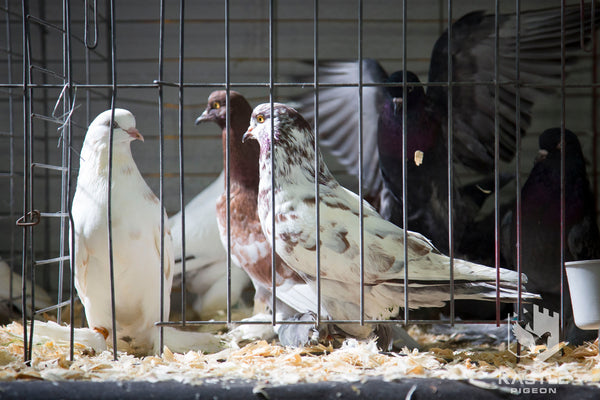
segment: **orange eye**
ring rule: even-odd
[[[219,109],[221,106],[220,102],[216,101],[215,101],[212,106],[213,109]]]
[[[259,114],[256,118],[257,122],[259,123],[263,123],[265,120],[264,116],[261,114]]]

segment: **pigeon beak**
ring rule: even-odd
[[[131,127],[131,128],[125,130],[133,140],[139,140],[143,142],[144,142],[144,138],[141,134],[135,127]]]
[[[539,162],[543,160],[547,157],[548,153],[548,151],[543,149],[540,149],[536,158],[535,159],[535,163]]]
[[[401,110],[403,102],[403,98],[401,97],[394,97],[392,100],[394,108],[394,115],[397,115],[399,111],[400,110]]]
[[[252,133],[253,128],[251,127],[249,127],[247,131],[245,133],[242,138],[242,143],[244,143],[249,139],[255,138],[254,137],[254,135]]]
[[[212,120],[211,116],[208,111],[208,109],[207,108],[195,121],[195,125],[199,125],[200,123]]]

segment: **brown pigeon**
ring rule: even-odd
[[[272,286],[271,247],[263,234],[257,212],[257,202],[259,175],[258,167],[259,149],[258,143],[254,142],[242,143],[242,137],[248,127],[252,109],[247,101],[239,92],[229,91],[229,102],[227,102],[227,91],[220,90],[210,93],[207,108],[195,123],[214,121],[222,130],[224,169],[226,175],[229,171],[230,181],[230,218],[231,252],[232,260],[247,272],[255,286],[255,313],[262,311],[272,303]],[[276,260],[277,284],[276,294],[278,299],[276,310],[284,318],[296,313],[312,310],[316,297],[298,274],[291,269],[277,256]],[[227,183],[225,180],[225,191],[217,200],[217,217],[220,235],[226,249],[228,245],[227,230]],[[227,138],[226,131],[226,118],[228,111],[230,116],[229,150],[230,162],[227,170],[226,156]],[[304,300],[309,303],[303,305]]]

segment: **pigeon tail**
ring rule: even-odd
[[[57,342],[70,342],[71,329],[70,326],[66,326],[60,325],[52,321],[45,322],[39,321],[34,321],[33,331],[34,333],[34,343],[42,341],[41,338],[47,338],[52,341]],[[74,328],[74,342],[77,343],[82,344],[93,349],[96,353],[100,353],[107,349],[106,341],[102,334],[95,330],[87,328]]]
[[[495,281],[497,276],[497,269],[478,264],[457,258],[453,259],[454,275],[455,280],[493,281]],[[501,282],[508,282],[516,284],[519,282],[519,275],[516,271],[500,268],[499,278]],[[521,274],[521,283],[524,284],[528,282],[528,278],[525,274]]]

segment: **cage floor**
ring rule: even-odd
[[[445,398],[456,398],[468,395],[503,397],[513,394],[560,394],[580,398],[593,397],[600,392],[600,359],[597,342],[575,347],[564,344],[547,359],[539,356],[546,350],[542,345],[524,352],[518,363],[507,344],[470,346],[460,335],[434,335],[414,326],[409,333],[419,340],[423,350],[406,350],[396,353],[380,353],[372,342],[347,341],[341,348],[318,346],[302,348],[288,348],[258,340],[241,347],[233,344],[218,353],[207,354],[191,351],[185,354],[174,353],[167,349],[161,356],[136,357],[120,352],[118,361],[113,361],[112,353],[108,351],[96,354],[84,345],[76,344],[74,362],[68,359],[69,343],[41,337],[35,340],[31,365],[22,362],[23,342],[21,325],[14,323],[0,328],[0,391],[3,398],[35,398],[42,393],[52,399],[54,390],[62,398],[118,398],[139,397],[158,398],[176,395],[181,398],[212,394],[218,398],[306,398],[310,396],[338,398],[350,394],[357,398],[384,398],[395,397],[410,398],[416,391],[422,395],[437,393]],[[36,383],[27,386],[20,382]],[[110,386],[101,385],[112,381]]]
[[[598,398],[598,388],[581,385],[532,384],[525,387],[514,385],[497,386],[493,380],[484,380],[476,382],[462,380],[458,381],[429,378],[405,378],[385,382],[380,379],[373,378],[362,382],[347,383],[343,382],[322,382],[315,384],[302,383],[290,385],[274,385],[250,381],[204,382],[200,385],[182,384],[174,381],[153,383],[145,382],[123,382],[118,385],[110,382],[8,382],[0,383],[3,399],[29,399],[33,400],[54,398],[78,400],[103,399],[165,399],[192,400],[203,399],[236,400],[243,399],[296,400],[312,398],[328,400],[347,399],[366,399],[370,400],[389,399],[431,399],[462,400],[466,398],[487,399],[497,399],[516,398],[520,399],[539,398],[552,398],[586,400]]]

